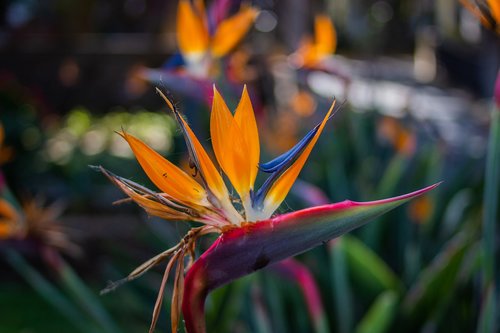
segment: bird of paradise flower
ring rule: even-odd
[[[312,69],[317,68],[321,68],[321,63],[326,59],[330,57],[335,53],[337,46],[337,33],[332,21],[327,15],[321,14],[316,16],[314,22],[314,38],[308,37],[303,38],[298,50],[292,55],[292,62],[298,67],[302,67]]]
[[[231,113],[222,97],[214,86],[210,128],[213,148],[217,162],[239,197],[237,206],[233,205],[234,200],[220,172],[170,98],[157,89],[176,118],[184,136],[194,170],[200,175],[201,183],[161,156],[136,137],[124,131],[119,133],[129,144],[141,166],[151,180],[162,192],[157,193],[125,178],[116,175],[100,166],[95,168],[103,173],[135,202],[141,206],[151,215],[166,219],[199,222],[203,226],[191,228],[177,245],[152,258],[138,267],[125,279],[112,284],[102,292],[107,292],[128,281],[135,279],[157,264],[169,258],[153,313],[150,333],[154,330],[158,317],[168,276],[176,263],[171,312],[172,333],[177,331],[181,310],[184,316],[187,332],[205,332],[204,303],[209,291],[242,276],[312,248],[362,225],[370,219],[380,215],[434,188],[436,184],[406,195],[378,201],[362,203],[349,201],[314,207],[286,214],[271,216],[283,201],[299,174],[325,126],[336,110],[334,101],[322,121],[310,131],[289,151],[266,163],[259,164],[260,154],[259,137],[251,101],[245,86],[235,113]],[[195,261],[195,243],[200,237],[210,233],[220,234],[212,246]],[[270,174],[259,189],[255,188],[255,180],[259,171]],[[189,257],[187,264],[184,257]]]
[[[169,59],[162,68],[155,69],[149,68],[141,68],[136,74],[147,81],[163,85],[194,98],[208,100],[211,82],[219,76],[220,70],[218,65],[220,60],[231,52],[246,35],[258,15],[258,9],[249,5],[243,4],[238,11],[232,16],[227,15],[232,2],[224,0],[214,1],[207,11],[203,0],[180,0],[177,7],[176,30],[176,38],[179,52]]]

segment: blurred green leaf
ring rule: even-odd
[[[283,303],[286,298],[286,294],[284,286],[281,279],[276,278],[273,274],[263,273],[258,273],[260,283],[263,287],[264,294],[266,301],[267,309],[269,309],[272,317],[271,322],[275,332],[289,332],[290,328],[288,325],[286,304]]]
[[[500,185],[500,108],[494,107],[491,113],[490,133],[488,147],[486,164],[485,183],[484,193],[483,238],[482,242],[484,254],[483,275],[483,292],[485,292],[487,287],[496,280],[495,275],[495,246],[496,226],[498,223],[499,189]]]
[[[356,333],[382,333],[387,332],[397,312],[398,296],[396,292],[391,290],[387,290],[379,295],[374,302],[355,330]]]
[[[249,298],[242,296],[249,293],[249,292],[252,281],[255,278],[252,276],[248,276],[244,278],[236,280],[228,285],[215,290],[208,298],[206,312],[207,310],[207,323],[210,331],[230,332],[235,323],[242,311],[245,301]]]
[[[390,161],[380,181],[376,192],[378,196],[384,197],[390,195],[396,191],[398,184],[402,178],[408,162],[408,158],[405,156],[400,154],[396,154]]]
[[[62,284],[72,294],[74,298],[82,307],[100,326],[102,331],[112,333],[118,333],[122,331],[119,328],[93,292],[89,290],[85,284],[78,276],[69,265],[63,262],[60,275]]]
[[[344,247],[349,269],[352,274],[353,279],[357,280],[360,285],[374,295],[378,295],[379,293],[388,289],[395,291],[398,293],[402,292],[403,286],[401,282],[397,276],[384,261],[374,252],[360,241],[352,236],[344,236]]]
[[[390,161],[383,174],[375,193],[375,197],[385,197],[389,196],[393,193],[397,192],[397,186],[400,182],[404,174],[408,160],[406,156],[397,153]],[[382,240],[381,233],[385,226],[377,221],[375,221],[362,229],[363,241],[369,246],[376,251],[378,251]]]
[[[493,333],[497,332],[496,322],[497,318],[497,312],[495,296],[495,289],[492,283],[487,290],[486,294],[484,295],[484,299],[481,308],[479,320],[478,324],[477,333]]]
[[[251,289],[252,303],[252,314],[253,314],[256,332],[263,333],[273,333],[271,326],[269,315],[273,312],[268,311],[265,306],[264,302],[263,291],[259,284],[253,284]]]
[[[407,294],[403,303],[404,311],[417,323],[420,319],[427,318],[433,313],[439,311],[439,308],[448,303],[455,290],[457,283],[461,276],[460,271],[467,253],[471,246],[472,235],[462,232],[456,236],[446,244],[440,253],[438,253],[431,263],[420,274],[417,280]]]
[[[450,237],[459,228],[460,224],[464,220],[465,212],[472,202],[473,192],[470,188],[465,188],[455,193],[451,198],[444,212],[443,216],[443,220],[441,224],[440,233],[442,237]]]
[[[93,332],[97,331],[80,311],[66,296],[32,267],[21,255],[14,251],[8,249],[6,252],[6,259],[11,265],[33,288],[41,296],[50,304],[58,310],[63,315],[69,319],[71,323],[83,333]]]
[[[331,242],[330,251],[330,267],[333,287],[332,290],[332,296],[334,301],[336,313],[336,317],[338,324],[338,331],[341,333],[350,333],[353,326],[353,320],[354,316],[353,311],[353,304],[352,293],[349,278],[349,273],[346,261],[346,250],[345,237],[341,237]]]

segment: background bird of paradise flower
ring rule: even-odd
[[[39,332],[67,331],[146,332],[162,271],[153,271],[106,297],[96,296],[107,280],[121,279],[139,262],[176,243],[188,229],[183,225],[173,225],[149,218],[135,206],[109,204],[123,197],[101,177],[88,169],[88,164],[101,164],[141,184],[150,185],[124,141],[114,131],[129,130],[177,164],[189,169],[186,154],[174,121],[165,111],[152,86],[137,75],[146,68],[162,68],[170,72],[156,83],[172,92],[180,108],[188,114],[192,125],[207,143],[210,95],[203,88],[217,82],[231,109],[236,106],[242,84],[246,82],[255,107],[261,136],[263,161],[289,148],[323,116],[332,95],[347,102],[320,142],[280,211],[284,212],[349,198],[368,200],[402,193],[437,180],[445,181],[435,192],[353,233],[298,257],[298,265],[288,269],[268,269],[214,291],[207,304],[207,330],[221,332],[332,332],[471,331],[494,332],[498,288],[481,282],[491,267],[482,250],[492,245],[498,254],[498,227],[489,239],[481,235],[484,206],[485,164],[493,89],[500,57],[494,22],[498,15],[495,1],[468,1],[469,6],[443,0],[421,5],[411,1],[299,1],[268,2],[206,1],[204,10],[210,19],[210,35],[220,23],[250,6],[260,11],[245,37],[225,56],[216,58],[203,77],[192,78],[179,60],[177,2],[128,0],[123,2],[40,3],[16,0],[4,4],[1,25],[5,34],[0,43],[0,119],[4,127],[0,149],[2,201],[7,200],[19,216],[28,215],[30,205],[14,204],[30,198],[43,198],[47,204],[65,202],[65,212],[57,218],[57,233],[77,244],[83,255],[75,257],[43,240],[53,234],[43,227],[42,237],[3,237],[0,241],[2,268],[0,295],[2,331],[13,332],[29,329]],[[321,44],[321,37],[332,33],[317,27],[318,13],[333,18],[337,43]],[[158,323],[158,331],[168,331],[170,305],[166,301]],[[200,253],[214,240],[206,239],[199,244]],[[314,60],[301,67],[297,56]],[[186,79],[172,84],[173,73]],[[314,303],[314,289],[320,290],[319,302]],[[12,209],[1,209],[2,214],[13,216]],[[498,282],[498,266],[492,268]]]

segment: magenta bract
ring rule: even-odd
[[[237,278],[251,273],[278,261],[297,255],[365,224],[370,220],[385,213],[406,202],[434,188],[440,184],[435,184],[425,188],[402,196],[376,201],[360,203],[347,200],[343,202],[310,208],[277,216],[267,220],[246,224],[240,227],[234,228],[222,233],[214,243],[191,267],[186,276],[182,309],[186,325],[187,331],[191,333],[205,332],[204,305],[205,299],[210,291]]]

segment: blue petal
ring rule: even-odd
[[[265,163],[259,164],[259,169],[264,172],[268,173],[272,173],[277,171],[287,166],[297,158],[314,136],[319,129],[319,125],[310,131],[293,147],[288,151],[270,161]]]
[[[263,207],[263,202],[268,192],[274,183],[279,177],[281,173],[275,172],[274,172],[267,178],[263,184],[257,191],[258,192],[251,192],[252,207],[256,209],[261,210]]]
[[[310,131],[292,148],[288,151],[272,160],[266,163],[259,164],[259,169],[264,172],[271,174],[265,181],[261,187],[255,192],[251,192],[252,206],[257,209],[262,209],[264,199],[274,183],[290,166],[302,153],[319,129],[321,123],[317,125]],[[330,119],[334,114],[333,114],[328,118]]]

